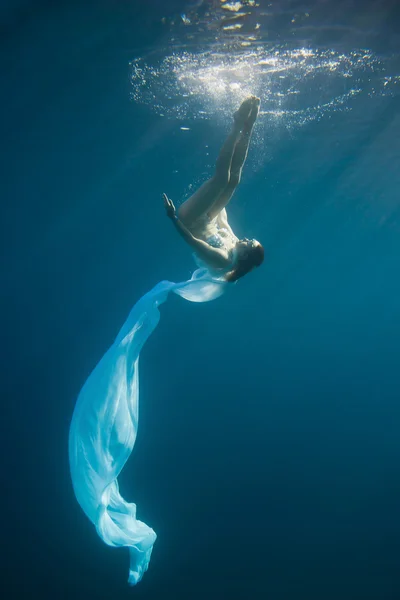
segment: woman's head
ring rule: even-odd
[[[263,263],[265,254],[263,246],[255,239],[249,240],[246,238],[237,242],[235,250],[236,252],[236,259],[234,268],[229,272],[226,275],[225,279],[230,282],[234,282],[245,275],[256,267],[260,266]]]

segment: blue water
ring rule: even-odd
[[[262,99],[262,109],[242,181],[228,213],[239,235],[261,239],[269,258],[262,267],[239,282],[233,292],[210,304],[194,305],[173,297],[162,309],[161,323],[141,354],[140,436],[121,480],[124,496],[138,503],[140,517],[159,534],[148,573],[134,591],[126,585],[128,553],[104,546],[75,501],[68,472],[67,441],[70,419],[81,385],[110,344],[134,302],[160,279],[183,280],[194,268],[190,253],[164,216],[161,195],[165,190],[178,204],[195,184],[211,174],[213,161],[228,129],[231,111],[249,80],[226,70],[214,79],[239,81],[239,87],[219,92],[209,72],[202,88],[198,83],[204,72],[192,56],[206,51],[205,65],[213,64],[214,44],[225,40],[215,2],[196,3],[149,1],[26,2],[3,3],[1,10],[1,146],[2,352],[3,578],[6,597],[123,598],[321,600],[395,600],[400,598],[400,410],[399,406],[400,264],[400,186],[399,11],[395,3],[352,2],[266,3],[250,16],[243,39],[260,30],[258,62],[274,53],[291,52],[283,69],[250,81]],[[132,79],[132,66],[138,58],[149,71],[142,89]],[[186,100],[176,81],[190,72],[193,95]],[[310,64],[299,63],[292,50],[303,47],[315,52]],[[183,67],[164,59],[187,52]],[[180,14],[192,19],[193,29],[182,28]],[[337,64],[327,67],[328,50]],[[250,47],[237,50],[238,61]]]

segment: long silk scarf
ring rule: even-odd
[[[205,269],[198,269],[188,281],[177,283],[162,281],[140,299],[133,308],[112,345],[91,373],[80,392],[72,418],[69,437],[69,451],[70,469],[74,491],[79,504],[95,526],[98,534],[105,543],[111,546],[127,546],[130,553],[129,584],[134,585],[139,582],[148,567],[156,534],[154,530],[136,517],[136,505],[125,501],[120,494],[117,479],[133,450],[138,428],[139,377],[138,365],[139,356],[144,344],[156,327],[160,318],[158,307],[167,300],[169,293],[173,292],[191,302],[205,302],[215,299],[223,293],[228,285],[223,279],[214,277]]]

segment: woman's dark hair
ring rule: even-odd
[[[244,251],[238,251],[238,255],[237,262],[234,268],[229,272],[225,276],[226,281],[233,283],[256,267],[260,266],[264,260],[265,252],[263,246],[259,243],[251,242],[244,249]]]

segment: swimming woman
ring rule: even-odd
[[[196,255],[210,270],[230,282],[234,282],[255,268],[261,265],[264,259],[264,248],[256,239],[239,239],[234,233],[228,223],[226,208],[240,180],[242,169],[246,159],[253,128],[258,115],[260,104],[260,98],[252,96],[243,101],[239,109],[235,112],[233,127],[220,152],[213,177],[207,181],[188,199],[176,210],[172,200],[163,194],[165,208],[167,215],[173,222],[177,230],[183,238],[194,250]]]

